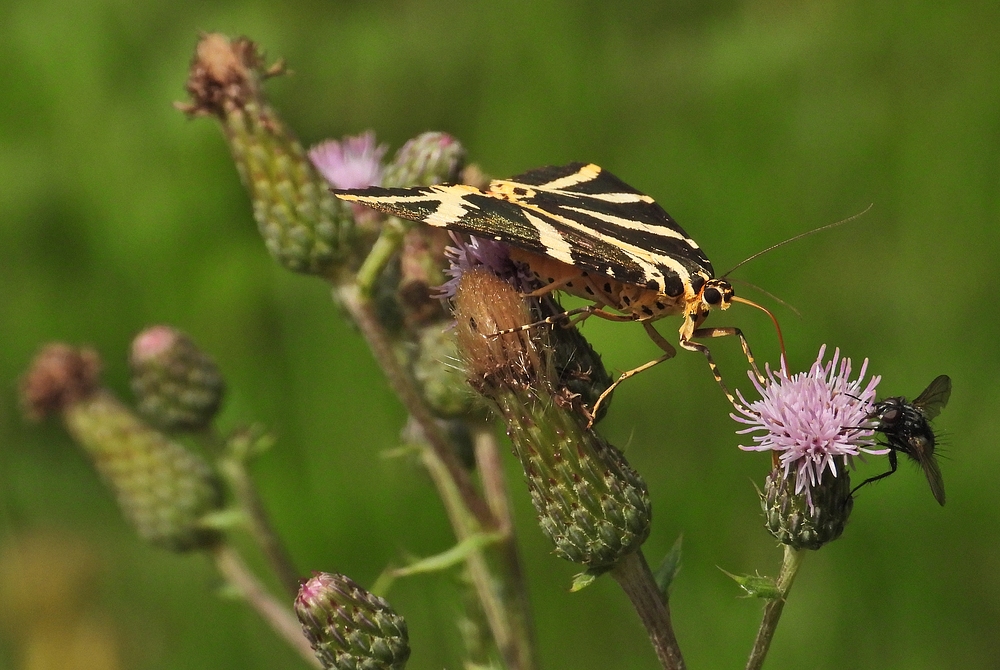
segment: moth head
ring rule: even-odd
[[[700,301],[701,299],[700,311],[707,314],[707,312],[713,309],[718,309],[723,310],[728,309],[735,296],[733,286],[725,279],[716,279],[712,278],[705,282],[700,293]]]

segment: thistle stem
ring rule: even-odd
[[[272,526],[244,462],[237,458],[226,457],[218,459],[219,470],[230,486],[247,520],[249,531],[271,568],[287,592],[294,598],[299,590],[299,576],[284,545]]]
[[[806,550],[797,550],[785,544],[782,566],[777,582],[777,586],[779,594],[776,598],[769,600],[765,606],[762,619],[755,642],[746,666],[747,670],[758,670],[762,667],[788,595]]]
[[[514,609],[522,604],[523,588],[519,593],[511,587],[508,560],[509,546],[514,539],[510,536],[502,542],[499,553],[502,566],[499,570],[492,570],[485,551],[481,549],[473,550],[465,559],[470,577],[497,648],[508,670],[530,670],[535,667],[533,656],[533,640],[528,627],[530,621],[525,610],[518,612]],[[457,539],[461,542],[480,530],[479,526],[464,507],[455,485],[443,463],[439,460],[434,450],[425,447],[422,451],[424,465],[434,482],[443,501]],[[513,590],[514,598],[510,597]]]
[[[349,284],[335,286],[335,296],[350,314],[364,337],[393,390],[420,428],[424,437],[453,480],[465,507],[470,511],[483,530],[495,530],[498,524],[486,504],[475,488],[468,472],[460,463],[448,438],[418,392],[411,377],[400,365],[393,351],[392,344],[386,332],[380,323],[371,302],[363,299],[357,287]]]
[[[535,665],[533,657],[534,644],[533,623],[526,585],[515,537],[508,489],[495,433],[488,424],[478,423],[473,426],[473,439],[477,466],[480,476],[486,501],[498,523],[504,539],[497,547],[499,565],[495,568],[502,574],[499,584],[505,589],[500,598],[505,607],[503,612],[510,630],[509,652],[504,656],[509,668],[532,669]]]
[[[236,589],[241,597],[268,623],[271,628],[305,659],[310,666],[322,670],[322,666],[302,633],[302,629],[291,609],[274,598],[256,578],[236,551],[222,542],[211,553],[217,568],[227,583]]]
[[[664,670],[682,670],[686,667],[672,627],[668,603],[656,584],[655,579],[644,557],[640,550],[624,556],[612,569],[611,573],[628,597],[646,629],[658,658]]]
[[[355,279],[360,295],[366,299],[371,296],[372,289],[385,268],[402,245],[406,228],[400,220],[393,217],[385,222],[379,235],[358,271]]]

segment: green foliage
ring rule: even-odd
[[[113,620],[127,668],[273,668],[301,662],[241,606],[216,600],[204,559],[160,554],[130,535],[106,491],[64,434],[53,426],[29,427],[18,417],[13,383],[40,343],[55,339],[92,344],[107,360],[109,386],[127,398],[127,342],[149,323],[169,323],[189,333],[218,363],[231,390],[220,421],[225,428],[258,420],[276,432],[276,445],[253,464],[263,496],[301,571],[338,570],[368,584],[405,553],[433,556],[455,544],[431,486],[402,459],[382,460],[378,454],[396,445],[405,417],[356,334],[331,304],[326,284],[282,270],[268,257],[222,136],[210,121],[189,121],[175,111],[198,30],[247,34],[296,73],[268,85],[271,100],[305,144],[371,128],[394,147],[428,128],[451,133],[489,174],[505,177],[539,165],[592,160],[654,197],[698,240],[720,272],[774,242],[875,206],[861,221],[783,247],[736,272],[802,310],[801,321],[778,305],[793,370],[808,365],[823,342],[871,362],[883,395],[916,395],[936,374],[950,374],[956,391],[936,426],[944,435],[941,463],[950,501],[940,509],[913,467],[860,492],[842,539],[809,558],[789,601],[768,661],[780,667],[996,667],[999,586],[989,580],[1000,529],[991,474],[998,471],[998,318],[988,299],[1000,279],[998,221],[1000,13],[991,3],[892,3],[608,2],[481,3],[427,2],[143,3],[9,0],[0,10],[0,42],[5,45],[0,143],[0,543],[40,528],[84,537],[105,563],[96,602]],[[777,571],[777,551],[762,524],[754,488],[771,468],[764,455],[739,453],[727,406],[700,356],[683,353],[622,386],[601,428],[648,483],[655,514],[647,554],[661,557],[684,532],[684,571],[671,586],[673,618],[690,667],[740,667],[759,619],[759,600],[736,598],[718,563],[744,573]],[[524,483],[511,479],[544,668],[657,668],[642,629],[611,583],[568,594],[565,585],[576,567],[556,559],[536,527]],[[401,579],[393,586],[392,603],[410,622],[411,670],[457,666],[462,653],[454,617],[461,588],[448,572]],[[658,354],[640,327],[590,320],[585,331],[607,366],[627,369]],[[774,332],[763,317],[738,305],[709,323],[744,327],[759,359],[778,362]],[[747,392],[742,355],[734,341],[711,344],[724,375]],[[1,627],[0,665],[16,656],[9,627]],[[658,324],[669,342],[680,320]],[[737,291],[773,306],[770,300],[739,284]],[[870,461],[861,472],[877,474],[885,464]]]

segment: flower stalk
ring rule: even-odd
[[[312,667],[317,668],[323,667],[314,654],[291,610],[288,606],[271,595],[256,577],[236,551],[227,545],[222,544],[212,550],[212,557],[219,572],[226,581],[249,606]]]
[[[776,584],[779,596],[768,600],[765,606],[762,619],[746,668],[748,670],[758,670],[762,667],[782,613],[786,600],[805,554],[804,550],[785,545],[782,564]]]

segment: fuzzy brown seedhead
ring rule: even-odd
[[[96,351],[88,348],[78,349],[62,343],[53,343],[42,348],[21,380],[20,387],[21,404],[26,417],[36,421],[58,412],[93,393],[99,386],[99,377],[101,369],[101,361]]]
[[[470,383],[481,393],[491,397],[491,389],[534,385],[549,373],[545,355],[533,339],[543,332],[539,329],[522,330],[496,335],[500,332],[518,328],[533,322],[529,310],[523,299],[511,285],[486,270],[469,270],[462,275],[454,298],[457,336],[460,350],[464,352]]]
[[[241,108],[249,101],[260,97],[259,81],[264,78],[281,74],[284,70],[284,64],[280,61],[265,69],[263,58],[254,42],[242,37],[231,40],[223,34],[209,33],[202,36],[197,46],[185,87],[192,99],[192,103],[177,103],[177,108],[190,116],[213,115],[223,117],[234,108]]]

